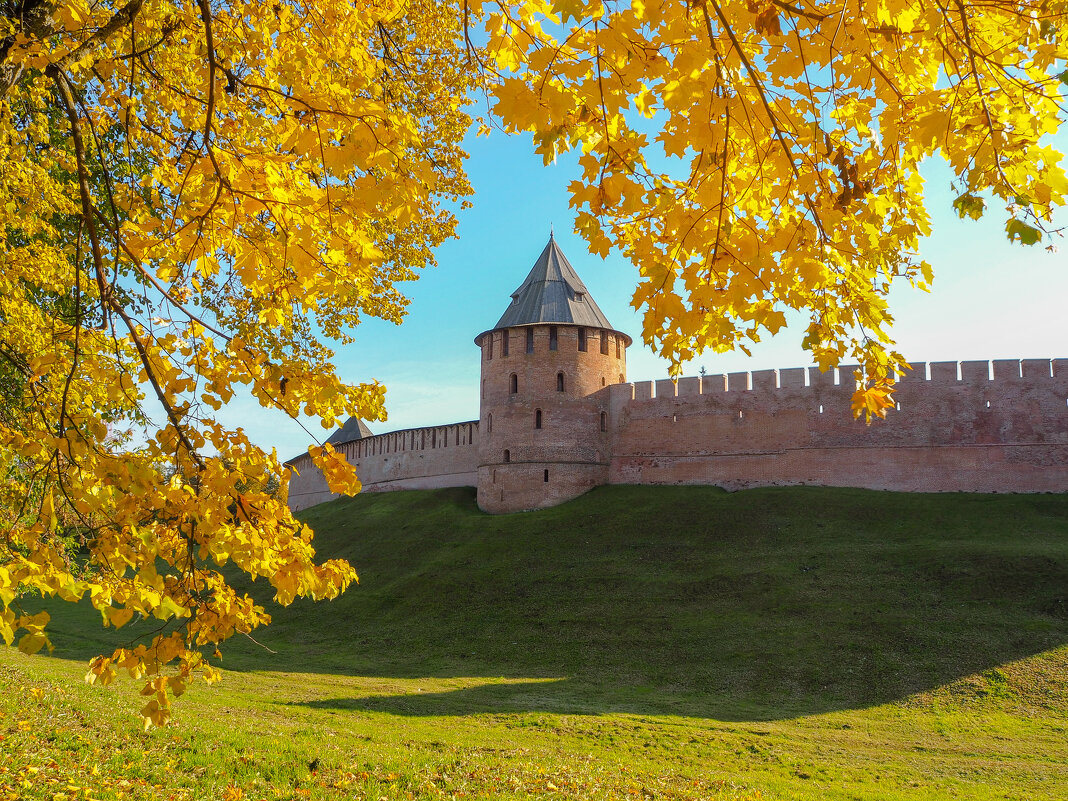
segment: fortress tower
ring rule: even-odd
[[[609,386],[626,382],[626,350],[632,339],[612,327],[551,235],[549,241],[495,327],[474,338],[482,353],[478,459],[478,504],[485,511],[500,513],[550,507],[609,481]]]

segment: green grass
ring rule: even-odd
[[[97,616],[51,603],[56,659],[0,653],[0,798],[86,797],[42,779],[23,787],[20,771],[31,766],[94,797],[222,798],[266,798],[614,797],[701,798],[1064,798],[1068,774],[1068,495],[916,495],[811,488],[765,489],[730,494],[710,488],[605,487],[553,510],[496,517],[479,513],[471,490],[378,494],[327,504],[308,511],[321,555],[344,556],[357,565],[362,582],[337,601],[278,609],[272,627],[224,647],[226,679],[214,688],[196,687],[178,702],[176,727],[140,734],[132,682],[102,691],[78,683],[86,659],[105,646]],[[47,688],[41,700],[21,690]]]

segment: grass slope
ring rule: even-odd
[[[477,511],[472,490],[378,494],[326,504],[306,512],[320,554],[347,557],[359,568],[362,584],[331,604],[294,603],[257,637],[273,654],[244,640],[224,649],[231,673],[220,690],[198,690],[178,705],[179,730],[133,735],[122,696],[69,685],[77,666],[4,655],[0,684],[13,689],[46,680],[66,693],[60,700],[3,692],[11,723],[4,745],[39,754],[33,733],[48,728],[47,715],[83,715],[75,729],[138,744],[132,766],[106,768],[110,788],[132,771],[150,786],[161,776],[152,755],[164,745],[187,755],[161,784],[176,793],[241,792],[266,797],[524,797],[545,793],[569,797],[623,797],[641,790],[666,797],[819,798],[1063,797],[1068,781],[1068,496],[913,495],[819,488],[764,489],[730,494],[711,488],[604,487],[559,508],[492,518]],[[56,655],[84,660],[103,645],[94,621],[81,610],[54,607]],[[72,764],[89,764],[80,745],[70,749]]]

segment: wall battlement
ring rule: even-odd
[[[462,447],[477,444],[478,420],[427,427],[400,430],[362,438],[338,445],[335,450],[344,454],[348,460],[352,462],[391,454]]]
[[[831,389],[852,395],[856,387],[852,375],[857,365],[843,365],[836,369],[823,372],[814,367],[779,369],[685,377],[676,380],[658,380],[616,384],[608,388],[614,404],[620,398],[637,401],[703,395],[723,395],[746,392],[760,394],[807,389],[815,393]],[[1005,383],[1018,387],[1023,382],[1032,383],[1037,390],[1051,384],[1068,389],[1068,359],[1023,359],[1017,360],[926,362],[914,363],[912,371],[898,377],[897,394],[921,386],[928,390],[967,385],[995,387]]]
[[[335,449],[355,466],[364,492],[386,491],[394,489],[429,489],[456,486],[474,486],[477,481],[478,459],[478,420],[436,426],[401,430],[353,440],[335,445]],[[287,462],[294,470],[289,489],[289,507],[295,511],[337,498],[337,494],[330,492],[321,473],[313,464],[306,453]]]
[[[618,385],[608,388],[612,425],[610,483],[681,483],[714,484],[730,488],[801,483],[921,491],[1068,491],[1068,359],[1013,360],[918,363],[899,383],[894,396],[898,407],[870,426],[851,417],[850,401],[855,388],[851,365],[823,373],[813,368],[760,371]]]

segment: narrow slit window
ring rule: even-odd
[[[487,420],[487,433],[492,433],[493,423],[493,418],[492,414],[489,414]]]
[[[565,383],[564,374],[561,372],[557,374],[557,386],[556,388],[558,392],[564,392],[565,388]]]
[[[558,326],[549,326],[549,351],[555,351],[558,349]]]
[[[543,418],[541,409],[537,409],[535,412],[535,429],[542,429]]]
[[[587,352],[586,329],[580,327],[578,330],[578,352]]]
[[[487,361],[493,360],[493,339],[492,334],[487,336]]]
[[[607,417],[606,412],[601,411],[600,416],[600,432],[606,432],[607,428]]]
[[[502,334],[502,348],[501,353],[502,357],[508,357],[510,349],[509,346],[509,339],[510,341],[509,331],[505,330]]]
[[[620,339],[618,336],[615,341],[615,355],[617,359],[621,359],[621,348]]]
[[[510,375],[510,394],[516,394],[518,390],[518,381],[517,374],[514,373]]]
[[[528,328],[526,332],[526,353],[534,353],[534,332],[533,328]]]
[[[545,468],[543,475],[543,479],[544,483],[548,483],[549,481],[549,470]]]
[[[608,350],[608,335],[607,331],[600,331],[600,351],[602,355],[607,355],[609,351]]]
[[[510,462],[510,451],[507,449],[505,449],[503,455],[503,460],[506,464]]]

